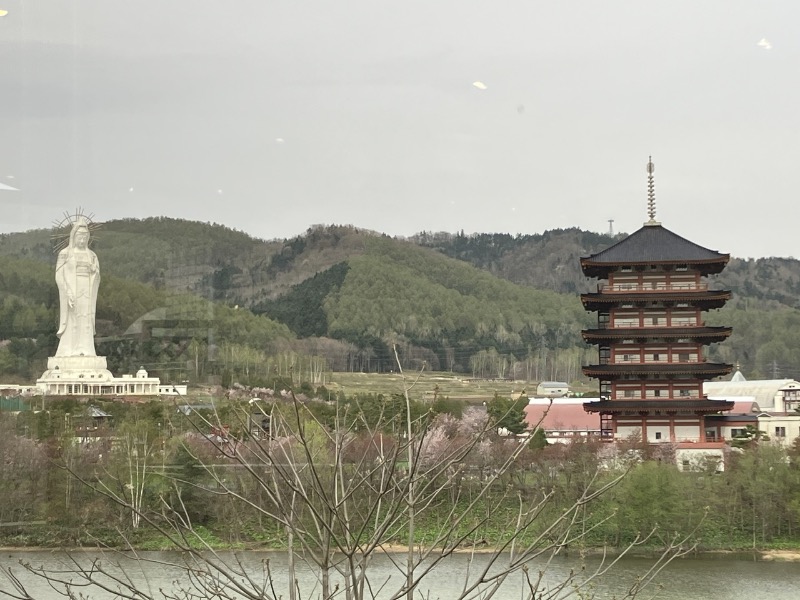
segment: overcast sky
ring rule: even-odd
[[[0,182],[21,191],[0,190],[2,232],[47,227],[63,213],[81,206],[98,220],[162,215],[220,223],[267,239],[293,237],[314,224],[350,224],[399,236],[424,231],[533,233],[574,226],[593,231],[634,231],[646,220],[646,165],[649,154],[655,162],[658,219],[671,230],[707,247],[741,257],[800,256],[796,203],[800,152],[800,1],[755,2],[727,0],[574,1],[360,0],[321,1],[227,0],[0,0],[0,87]]]

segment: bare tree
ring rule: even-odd
[[[141,525],[152,527],[180,551],[180,560],[162,565],[185,573],[172,590],[152,592],[121,569],[94,562],[87,566],[76,563],[68,575],[28,568],[68,596],[76,596],[82,588],[111,591],[125,598],[310,598],[358,600],[381,598],[396,600],[423,597],[443,561],[457,552],[466,552],[468,569],[449,597],[461,600],[493,598],[514,572],[523,575],[526,599],[590,597],[592,585],[629,550],[652,539],[645,533],[612,558],[603,558],[590,573],[572,572],[556,583],[545,581],[543,573],[558,554],[577,544],[604,520],[586,522],[586,507],[619,482],[623,474],[607,477],[598,467],[571,503],[552,514],[553,491],[520,489],[507,475],[521,467],[527,444],[504,444],[503,452],[493,453],[494,463],[486,463],[487,451],[495,442],[494,424],[471,413],[459,424],[436,422],[428,415],[413,417],[411,396],[416,382],[401,370],[404,406],[398,412],[388,403],[377,419],[367,418],[357,403],[337,403],[332,424],[324,424],[309,406],[294,397],[289,402],[262,407],[262,417],[269,417],[269,430],[258,436],[207,436],[217,459],[197,457],[204,480],[164,475],[170,490],[161,494],[157,511],[105,485],[82,481],[138,516]],[[240,518],[254,517],[279,524],[284,530],[289,581],[279,591],[267,560],[258,573],[235,554],[217,552],[198,531],[186,500],[188,492],[201,490],[212,501],[233,503]],[[650,571],[632,585],[626,598],[634,598],[670,559],[689,550],[686,539],[670,539]],[[240,407],[238,430],[251,431],[251,408]],[[397,578],[373,568],[378,556],[392,563]],[[6,593],[17,598],[29,598],[23,584],[10,573],[14,589]],[[198,429],[222,428],[217,415],[198,421]],[[490,548],[478,556],[489,523],[495,531]],[[157,560],[128,548],[130,555],[141,561]],[[505,507],[502,516],[495,515],[492,507]],[[536,574],[528,567],[535,560]]]
[[[158,439],[149,422],[136,418],[121,424],[117,431],[116,442],[118,447],[117,458],[103,470],[104,477],[96,477],[97,485],[102,488],[104,495],[110,496],[120,505],[128,507],[132,527],[137,530],[142,522],[142,515],[145,511],[145,494],[148,488],[148,484],[155,476],[155,467],[153,463],[158,449]]]

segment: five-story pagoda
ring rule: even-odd
[[[655,218],[654,167],[650,161],[647,166],[648,178],[648,220],[643,227],[616,244],[598,253],[581,259],[581,267],[586,276],[600,279],[596,293],[582,294],[581,299],[586,310],[598,313],[598,327],[582,331],[583,339],[599,348],[599,364],[584,366],[583,373],[600,381],[601,400],[584,404],[585,411],[600,414],[602,435],[607,438],[619,440],[638,434],[648,443],[669,442],[695,445],[707,443],[704,416],[732,409],[733,402],[709,400],[703,396],[703,381],[729,373],[732,365],[707,362],[704,356],[705,345],[726,339],[732,328],[706,326],[702,320],[705,311],[722,307],[730,297],[730,291],[709,289],[706,276],[722,272],[730,256],[697,245],[664,228]]]

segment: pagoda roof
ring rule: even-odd
[[[688,374],[697,377],[714,377],[728,373],[733,369],[731,364],[702,362],[672,363],[657,363],[633,363],[589,365],[583,367],[584,374],[591,377],[600,378],[618,378],[626,375],[647,377],[653,375],[681,375]]]
[[[591,277],[600,277],[612,267],[623,265],[679,264],[707,265],[703,271],[707,273],[720,272],[729,259],[729,255],[705,248],[678,235],[659,224],[648,223],[619,242],[595,254],[581,258],[581,264],[584,274]]]
[[[621,339],[685,338],[692,339],[707,338],[724,339],[731,334],[733,328],[724,326],[695,326],[691,327],[673,327],[619,328],[597,328],[582,330],[582,336],[587,342],[592,340]]]
[[[599,306],[608,304],[633,303],[644,303],[656,301],[663,302],[687,302],[695,304],[713,304],[723,306],[731,297],[731,292],[727,290],[709,290],[679,290],[615,291],[609,292],[605,291],[581,294],[581,301],[587,309],[595,305]]]
[[[626,411],[639,411],[646,412],[658,410],[664,412],[675,411],[718,412],[732,410],[734,402],[704,399],[698,400],[661,400],[657,399],[649,400],[641,399],[639,400],[603,400],[585,403],[583,407],[586,412],[605,413],[616,413]]]

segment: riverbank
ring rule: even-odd
[[[760,560],[771,561],[787,561],[800,562],[800,550],[767,550],[769,551],[758,552]]]
[[[693,557],[752,557],[754,561],[777,562],[800,562],[800,548],[796,549],[713,549],[699,550],[683,557],[689,560]],[[111,548],[79,546],[70,548],[39,546],[0,545],[0,552],[18,553],[23,552],[82,552],[94,550],[125,551],[120,548]],[[285,552],[286,548],[266,546],[262,544],[247,543],[239,545],[226,545],[214,549],[236,552],[265,552],[280,553]],[[615,548],[596,548],[575,549],[565,554],[586,556],[615,555]],[[481,545],[473,547],[463,546],[454,550],[453,554],[490,554],[496,550],[489,545]],[[407,547],[401,544],[387,543],[380,546],[379,551],[388,554],[403,554],[407,552]],[[645,551],[639,550],[627,554],[632,557],[648,558],[661,552],[656,547]],[[135,549],[139,551],[151,551],[156,549],[150,547]],[[165,547],[156,550],[167,551],[172,549]]]

